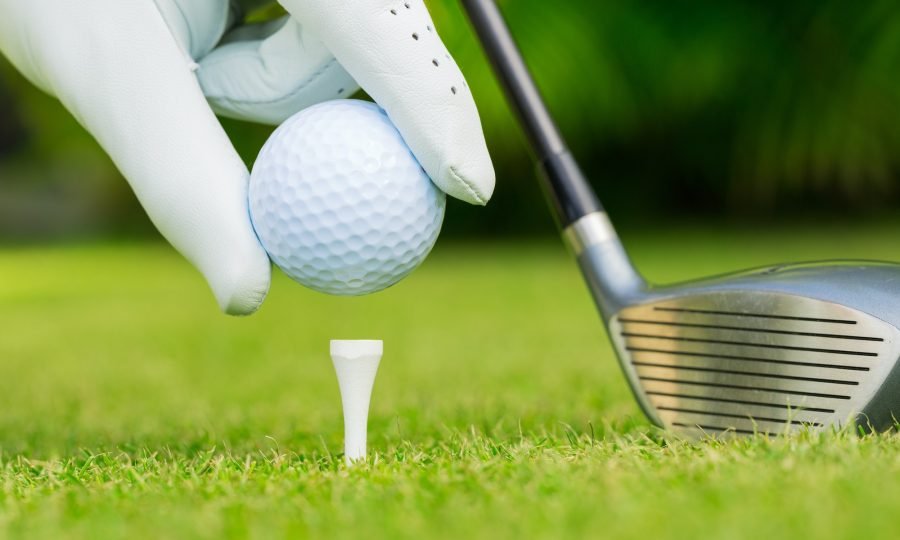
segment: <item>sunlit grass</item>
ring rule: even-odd
[[[291,536],[391,538],[404,537],[570,537],[574,536],[720,538],[883,537],[893,530],[900,491],[900,439],[893,435],[859,437],[846,432],[722,441],[682,441],[651,428],[635,406],[577,272],[560,245],[536,244],[440,245],[424,267],[394,289],[362,299],[338,299],[307,291],[278,275],[264,310],[249,319],[220,316],[200,277],[163,245],[92,245],[48,248],[10,248],[0,251],[0,536],[41,537],[196,537]],[[895,223],[879,226],[753,231],[677,228],[656,233],[628,232],[629,247],[645,273],[659,282],[789,260],[849,257],[900,259]],[[369,464],[348,469],[342,464],[339,395],[327,352],[329,338],[384,338],[385,352],[372,403]]]

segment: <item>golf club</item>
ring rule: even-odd
[[[617,352],[622,369],[642,409],[653,423],[681,435],[782,433],[803,429],[821,430],[853,424],[865,430],[883,430],[895,425],[894,413],[900,414],[900,368],[898,362],[900,331],[900,264],[837,262],[783,265],[665,287],[649,286],[632,265],[600,203],[564,143],[493,0],[461,0],[471,22],[536,155],[549,199],[566,241],[576,257]]]

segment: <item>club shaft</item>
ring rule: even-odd
[[[526,134],[530,145],[538,160],[550,199],[560,225],[564,229],[584,216],[602,210],[600,203],[568,149],[551,116],[508,28],[494,0],[462,0],[463,5],[498,78]]]
[[[607,216],[581,170],[569,152],[537,88],[502,16],[493,0],[460,0],[502,86],[527,136],[529,143],[539,162],[545,189],[563,233],[563,237],[574,253],[597,305],[604,317],[608,319],[620,309],[640,296],[648,285],[633,266]]]

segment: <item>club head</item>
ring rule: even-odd
[[[897,367],[900,320],[900,265],[839,263],[781,266],[743,274],[663,288],[649,287],[633,267],[591,187],[563,141],[494,0],[463,0],[464,6],[533,149],[552,208],[602,314],[631,387],[648,417],[662,427],[690,436],[717,433],[751,434],[761,432],[782,433],[800,429],[823,429],[853,424],[882,430],[894,424],[894,412],[900,417],[900,371]]]
[[[646,415],[656,424],[680,435],[782,433],[803,429],[821,430],[855,424],[866,429],[884,430],[893,426],[900,410],[900,264],[842,262],[784,265],[665,287],[650,287],[634,274],[619,244],[593,235],[594,243],[581,248],[578,258],[606,322],[609,333],[628,381]]]

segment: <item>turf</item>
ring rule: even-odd
[[[628,392],[588,296],[565,252],[555,243],[508,242],[477,245],[442,243],[421,270],[389,291],[361,299],[333,298],[307,291],[278,275],[263,311],[247,319],[219,316],[201,279],[171,249],[152,243],[0,249],[0,537],[239,538],[243,537],[496,538],[603,536],[622,538],[882,538],[895,529],[900,487],[900,438],[892,434],[862,437],[847,432],[729,441],[682,441],[656,431],[642,418]],[[900,260],[896,223],[827,229],[816,227],[754,231],[681,227],[654,234],[635,232],[626,238],[636,261],[652,280],[668,281],[788,260],[849,256]],[[337,386],[327,354],[329,338],[384,338],[386,351],[373,397],[370,431],[371,463],[347,469],[340,460],[341,424]]]

